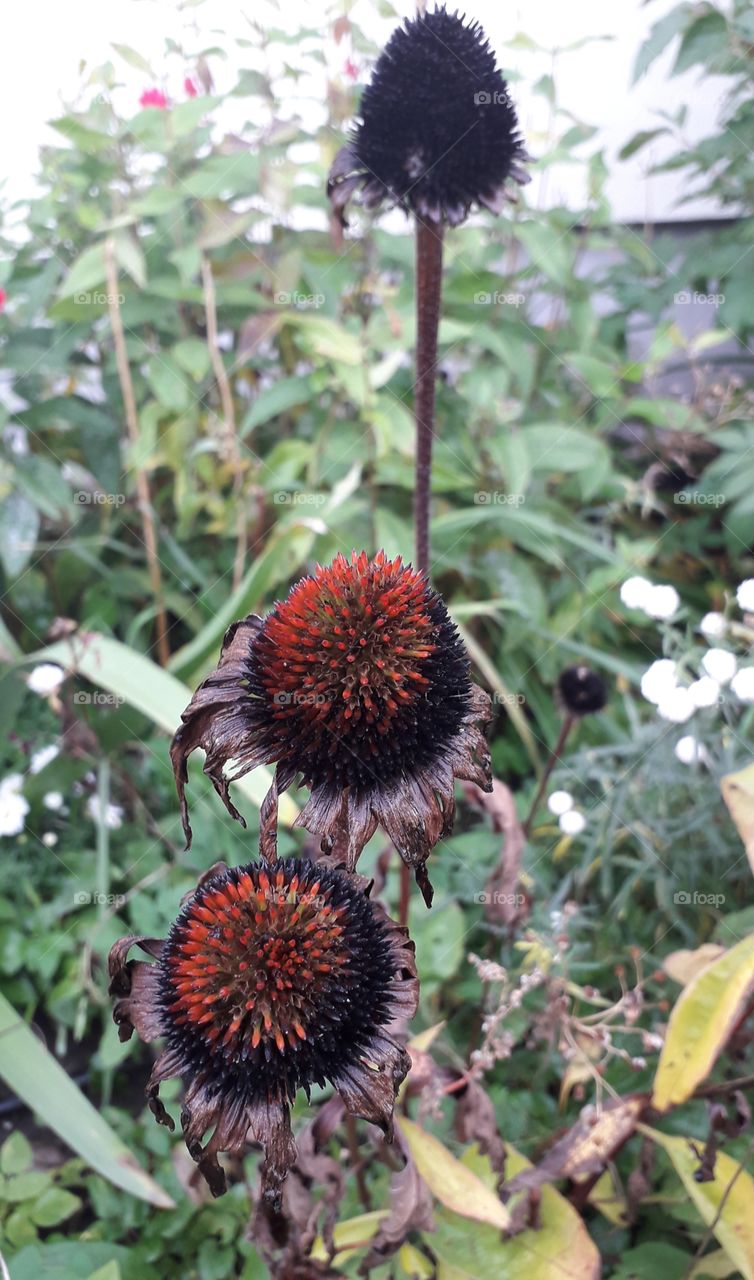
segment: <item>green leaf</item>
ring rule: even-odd
[[[4,1198],[11,1203],[18,1203],[29,1200],[35,1200],[49,1188],[51,1181],[51,1173],[42,1171],[30,1171],[13,1176],[8,1179],[4,1189]],[[2,1060],[0,1056],[0,1075],[2,1075]],[[0,1017],[2,1017],[1,1006],[0,1007]]]
[[[27,1245],[13,1259],[12,1280],[79,1280],[83,1277],[91,1280],[92,1272],[111,1265],[115,1261],[119,1266],[122,1280],[141,1280],[144,1275],[144,1266],[136,1253],[116,1244],[96,1241],[58,1241]]]
[[[33,1155],[31,1146],[26,1138],[20,1131],[16,1131],[7,1138],[0,1149],[0,1171],[4,1174],[16,1174],[26,1171],[31,1166]]]
[[[89,295],[94,287],[104,283],[106,275],[104,244],[100,242],[84,250],[70,267],[59,288],[57,296],[61,298],[73,297],[74,301],[85,305],[93,301]]]
[[[613,367],[604,361],[592,356],[576,352],[572,352],[562,357],[594,396],[601,398],[620,391],[620,378]]]
[[[312,399],[313,390],[311,377],[296,376],[281,379],[259,393],[251,406],[242,423],[241,434],[244,436],[258,426],[286,412],[296,406],[306,403]]]
[[[659,136],[668,132],[666,126],[653,129],[639,131],[622,147],[618,154],[618,158],[623,161],[628,159],[642,149],[650,142]]]
[[[193,392],[184,375],[171,358],[163,354],[150,360],[147,376],[150,385],[157,399],[164,407],[177,413],[183,412],[189,408],[193,399]]]
[[[679,74],[698,63],[706,64],[728,45],[728,28],[725,16],[717,10],[710,10],[698,18],[685,31],[673,70],[674,75]]]
[[[23,1022],[4,996],[0,995],[0,1075],[11,1090],[46,1124],[96,1171],[122,1189],[158,1207],[173,1208],[173,1201],[139,1165],[131,1153],[28,1026]]]
[[[140,245],[133,235],[126,232],[122,232],[113,238],[115,258],[118,264],[134,282],[140,288],[144,288],[147,282],[145,258]]]
[[[745,1280],[754,1280],[754,1179],[750,1172],[724,1151],[716,1152],[714,1177],[711,1181],[697,1182],[695,1175],[699,1167],[699,1151],[704,1145],[703,1139],[672,1137],[642,1124],[636,1129],[650,1138],[667,1153],[689,1197],[706,1225],[711,1228],[716,1238]]]
[[[154,77],[154,73],[148,61],[139,53],[130,46],[126,44],[111,42],[111,46],[128,65],[152,78]]]
[[[438,1139],[405,1117],[397,1117],[397,1122],[419,1173],[435,1197],[448,1207],[464,1217],[505,1230],[511,1221],[508,1212],[494,1191],[490,1190],[476,1175],[456,1158]]]
[[[563,286],[568,284],[572,274],[574,253],[572,236],[567,232],[562,232],[555,226],[544,221],[518,222],[517,235],[527,251],[534,265],[548,278]]]
[[[639,51],[634,68],[633,77],[634,84],[645,74],[651,65],[683,27],[687,19],[689,10],[688,5],[684,2],[679,4],[669,13],[655,23],[652,28],[649,36]]]
[[[99,688],[118,695],[172,736],[180,722],[180,717],[191,697],[191,690],[173,675],[163,670],[149,659],[117,640],[92,632],[82,638],[72,637],[68,640],[58,642],[25,658],[25,662],[52,662],[79,673]],[[235,783],[236,788],[256,805],[260,805],[271,783],[271,774],[262,766]],[[289,795],[280,798],[280,820],[287,825],[291,825],[299,810]]]
[[[754,933],[703,969],[683,990],[672,1011],[654,1082],[652,1104],[659,1112],[688,1100],[700,1083],[706,1078],[745,1009],[754,987]]]
[[[37,1200],[31,1211],[32,1220],[40,1227],[51,1227],[63,1222],[82,1207],[82,1203],[79,1197],[62,1187],[51,1187]]]
[[[0,502],[0,559],[9,578],[14,578],[20,575],[29,562],[35,550],[40,521],[39,513],[36,505],[17,489]]]

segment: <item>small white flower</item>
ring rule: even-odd
[[[747,703],[754,703],[754,667],[741,667],[732,678],[730,687],[735,696],[741,701]]]
[[[680,596],[674,587],[670,585],[658,584],[651,587],[648,597],[643,607],[645,613],[650,617],[657,620],[667,620],[673,617],[680,605]]]
[[[721,648],[712,648],[703,656],[702,665],[706,674],[721,685],[726,684],[731,680],[737,670],[737,661],[734,654]]]
[[[29,769],[31,774],[35,775],[39,773],[59,755],[60,748],[56,744],[51,744],[32,754]]]
[[[123,812],[122,807],[112,804],[107,804],[104,816],[104,824],[108,829],[117,830],[122,826]],[[89,817],[95,822],[101,822],[101,809],[99,795],[91,795],[88,800],[86,806],[86,811]]]
[[[694,703],[687,688],[681,687],[676,687],[665,694],[658,704],[658,714],[664,719],[674,723],[684,723],[693,715],[695,708]]]
[[[658,704],[662,698],[672,691],[677,686],[677,674],[676,663],[669,659],[660,659],[653,662],[641,678],[641,692],[645,699],[654,704]]]
[[[739,584],[736,594],[737,602],[742,611],[747,612],[754,612],[754,578],[749,578]]]
[[[629,578],[620,587],[620,597],[623,604],[632,609],[644,610],[646,602],[652,589],[652,584],[645,578],[637,575]]]
[[[688,765],[702,761],[706,755],[704,747],[693,735],[686,735],[679,739],[675,747],[674,752],[678,760],[682,763]]]
[[[53,832],[45,832],[42,837],[42,843],[49,848],[54,848],[58,842],[58,835]]]
[[[693,703],[696,708],[707,708],[715,705],[719,699],[720,691],[720,685],[708,674],[691,683],[688,690]]]
[[[547,803],[547,807],[552,814],[559,816],[572,809],[574,803],[571,794],[564,790],[560,790],[552,793],[549,797]]]
[[[58,791],[49,791],[43,797],[43,805],[48,809],[54,812],[60,811],[63,807],[64,803],[64,799],[62,793]]]
[[[699,629],[706,638],[710,640],[714,640],[722,638],[725,634],[727,630],[727,621],[723,614],[718,612],[708,612],[701,620]]]
[[[65,677],[63,669],[55,664],[43,663],[33,669],[29,675],[27,683],[30,690],[42,696],[46,696],[55,693],[60,687]]]
[[[27,800],[21,793],[23,778],[21,774],[9,774],[0,783],[0,836],[11,836],[19,834],[23,829],[25,819],[30,807]]]
[[[559,816],[559,828],[567,835],[575,836],[581,833],[584,829],[586,825],[586,819],[582,813],[574,809],[570,809]]]

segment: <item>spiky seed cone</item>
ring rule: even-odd
[[[351,141],[337,155],[329,175],[328,190],[335,212],[343,222],[346,204],[357,191],[369,209],[387,200],[432,222],[461,223],[473,206],[482,205],[497,213],[502,209],[509,179],[522,183],[529,180],[522,165],[527,158],[520,136],[516,114],[506,84],[481,26],[473,20],[467,24],[457,12],[450,13],[442,6],[410,20],[394,32],[376,64],[370,84],[364,92],[359,110],[359,120]]]
[[[297,822],[321,836],[328,851],[336,840],[345,845],[350,869],[378,824],[382,824],[406,862],[414,867],[426,897],[432,894],[423,865],[436,840],[450,829],[454,812],[454,778],[463,778],[490,787],[489,753],[478,723],[489,719],[489,697],[470,682],[468,657],[442,600],[418,573],[398,559],[389,561],[381,551],[373,560],[356,552],[301,580],[265,620],[251,616],[229,629],[218,668],[195,693],[171,748],[187,839],[191,836],[185,798],[188,755],[199,746],[207,752],[205,769],[232,814],[239,817],[228,796],[228,761],[236,778],[261,763],[278,763],[271,801],[263,806],[263,828],[267,832],[278,795],[300,775],[312,794]]]
[[[135,1029],[144,1041],[164,1037],[165,1047],[156,1062],[146,1091],[158,1120],[170,1123],[157,1095],[161,1080],[181,1075],[186,1086],[182,1120],[187,1146],[216,1195],[225,1190],[225,1179],[216,1159],[219,1151],[241,1152],[249,1136],[265,1145],[264,1188],[274,1198],[295,1156],[287,1110],[298,1089],[333,1083],[351,1113],[367,1117],[390,1133],[395,1091],[408,1070],[409,1058],[386,1030],[392,1022],[413,1017],[418,996],[412,942],[369,897],[366,881],[336,869],[292,858],[269,868],[262,862],[214,873],[204,880],[182,910],[165,942],[130,937],[117,944],[110,953],[111,990],[118,998],[113,1012],[124,1039]],[[156,965],[126,959],[135,942],[157,959]],[[210,1128],[215,1131],[205,1148],[200,1143]]]
[[[601,711],[605,707],[607,700],[607,687],[603,678],[596,672],[585,664],[578,664],[564,669],[558,680],[558,690],[559,698],[566,712],[573,716],[580,717]]]

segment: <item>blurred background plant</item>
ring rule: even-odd
[[[61,144],[44,147],[35,195],[0,212],[0,518],[3,774],[0,790],[0,968],[6,1000],[35,1031],[12,1051],[0,1121],[16,1130],[0,1149],[0,1214],[12,1276],[116,1277],[268,1275],[245,1231],[248,1195],[240,1183],[218,1204],[206,1203],[174,1141],[142,1114],[143,1048],[117,1042],[105,993],[107,948],[125,931],[162,936],[209,856],[236,864],[252,857],[263,778],[239,785],[249,832],[236,830],[208,786],[193,778],[195,847],[184,854],[166,745],[191,688],[212,666],[226,625],[251,610],[263,610],[313,563],[358,546],[411,556],[413,275],[411,240],[358,218],[345,239],[306,216],[324,207],[323,178],[358,103],[357,75],[377,50],[342,11],[333,18],[339,66],[329,74],[325,121],[312,124],[297,82],[325,66],[321,30],[249,29],[235,44],[238,82],[221,94],[213,84],[221,50],[169,39],[159,69],[126,45],[88,74],[79,99],[55,124]],[[562,162],[586,167],[588,200],[582,209],[518,207],[508,219],[478,218],[449,237],[433,486],[433,577],[465,635],[478,675],[494,694],[493,763],[525,818],[562,719],[553,689],[564,666],[587,662],[610,686],[608,708],[577,723],[534,815],[529,843],[500,857],[510,814],[464,802],[455,832],[433,855],[434,911],[410,906],[423,986],[415,1049],[463,1079],[483,1073],[512,1162],[538,1159],[588,1102],[650,1088],[674,988],[662,960],[682,948],[732,948],[754,928],[750,867],[720,795],[720,780],[748,763],[752,722],[754,459],[750,333],[754,116],[751,93],[752,13],[738,0],[730,6],[680,4],[655,25],[639,56],[638,75],[673,41],[676,67],[729,78],[723,119],[700,144],[686,144],[683,111],[657,125],[676,147],[664,165],[731,213],[721,224],[662,231],[615,224],[605,194],[605,155],[582,156],[594,129],[559,109],[556,76],[539,83],[552,120],[548,146],[528,140],[540,170]],[[574,1231],[574,1275],[595,1275],[587,1230],[601,1250],[606,1276],[690,1275],[696,1250],[720,1251],[749,1276],[718,1223],[681,1191],[682,1159],[630,1129],[609,1178],[566,1200],[550,1187],[543,1249],[554,1269],[567,1230]],[[439,1204],[436,1232],[418,1232],[377,1275],[438,1275],[533,1275],[530,1253],[501,1253],[498,1234],[430,1184]],[[358,1126],[337,1234],[336,1274],[355,1275],[388,1200],[389,1169]],[[447,1132],[446,1078],[424,1118],[483,1184],[496,1184],[486,1156]],[[378,834],[364,858],[394,909],[398,878]],[[125,115],[112,105],[123,62],[143,74],[144,94]],[[751,1034],[740,1028],[718,1075],[751,1075]],[[586,1009],[618,1008],[616,1041],[595,1045]],[[706,1133],[702,1099],[669,1121],[672,1132]],[[84,1152],[74,1138],[91,1120],[83,1094],[100,1110],[99,1144]],[[712,323],[690,333],[684,305],[709,298]],[[296,797],[282,806],[281,854],[303,847],[290,831]],[[85,1157],[72,1159],[22,1101]],[[734,1136],[725,1151],[740,1161],[748,1139]],[[733,812],[751,854],[751,820]],[[626,156],[653,140],[645,131],[627,143]]]

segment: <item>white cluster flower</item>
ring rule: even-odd
[[[657,705],[670,693],[677,687],[677,667],[675,662],[669,659],[660,659],[653,662],[643,675],[641,681],[641,692],[646,700]]]
[[[740,668],[733,677],[730,684],[730,687],[735,696],[742,702],[747,703],[754,703],[754,667],[749,666]]]
[[[9,774],[0,783],[0,836],[13,836],[18,834],[23,830],[25,819],[29,811],[30,806],[22,793],[23,778],[21,774]]]
[[[745,612],[754,613],[754,578],[749,578],[740,583],[737,589],[736,596],[737,602],[741,610]]]
[[[65,674],[62,668],[56,664],[44,663],[36,667],[30,672],[27,683],[30,690],[42,696],[48,696],[57,692],[64,680]]]
[[[579,835],[584,829],[586,825],[586,817],[580,812],[571,808],[561,814],[559,818],[559,827],[564,834],[571,836]]]
[[[104,825],[111,830],[117,830],[122,826],[123,814],[122,807],[112,804],[107,804],[103,815],[99,795],[91,795],[88,800],[86,806],[87,815],[96,823],[104,821]]]
[[[720,685],[728,684],[735,674],[737,667],[736,655],[727,650],[713,647],[709,649],[702,659],[702,666],[706,674]]]
[[[53,848],[57,845],[59,837],[55,832],[45,832],[42,837],[42,843],[48,848]]]
[[[43,797],[43,805],[52,812],[58,812],[62,810],[64,805],[64,798],[61,792],[57,791],[49,791]]]
[[[699,740],[692,735],[685,735],[678,740],[675,747],[674,752],[677,759],[682,763],[688,765],[705,761],[708,756],[703,745]]]
[[[644,612],[648,616],[657,620],[667,620],[673,617],[680,606],[680,598],[676,589],[670,584],[654,584],[640,576],[633,576],[625,581],[620,588],[620,597],[626,607]]]
[[[688,689],[679,685],[665,693],[658,703],[658,713],[662,719],[678,724],[685,723],[693,714],[696,708]]]
[[[720,695],[720,686],[717,681],[708,675],[704,675],[690,684],[688,691],[695,708],[707,708],[715,705]]]
[[[708,640],[715,640],[720,639],[727,633],[727,621],[723,614],[718,612],[708,612],[701,620],[699,629]]]
[[[574,800],[569,792],[562,790],[552,792],[547,801],[547,806],[550,812],[556,816],[560,816],[573,808]]]
[[[60,748],[55,744],[51,744],[41,748],[32,755],[29,768],[30,774],[35,775],[39,773],[59,755]]]

